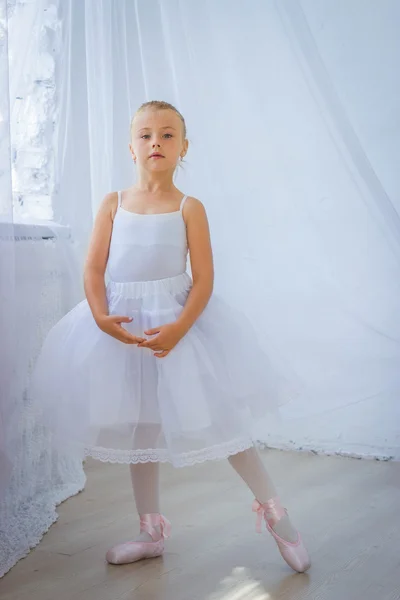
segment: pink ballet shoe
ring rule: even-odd
[[[140,516],[140,532],[146,532],[152,537],[153,541],[149,542],[135,541],[131,541],[117,545],[108,550],[106,557],[107,562],[116,565],[132,563],[143,559],[157,557],[162,555],[164,550],[164,539],[169,537],[171,530],[171,523],[160,514],[156,513],[154,514],[145,514]],[[154,528],[159,527],[160,532]]]
[[[298,532],[298,538],[295,543],[289,542],[280,537],[273,529],[273,528],[282,517],[287,515],[287,511],[282,506],[279,498],[276,497],[271,499],[267,502],[262,504],[256,499],[253,504],[252,510],[257,513],[256,531],[261,534],[262,523],[263,516],[268,530],[274,538],[278,546],[280,552],[283,558],[290,567],[301,574],[310,568],[311,562],[307,551]]]

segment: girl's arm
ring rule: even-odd
[[[111,193],[106,196],[101,205],[96,218],[91,238],[84,270],[84,286],[87,300],[97,325],[105,333],[126,344],[137,344],[143,342],[145,338],[138,338],[127,332],[122,323],[130,323],[133,319],[127,316],[109,315],[105,283],[105,272],[108,259],[113,223],[118,201],[118,193]]]
[[[86,261],[84,269],[84,287],[86,296],[95,321],[98,323],[101,318],[108,315],[108,306],[106,297],[105,280],[105,273],[108,257],[114,216],[118,202],[117,193],[110,193],[104,198],[97,215],[91,237]]]
[[[194,198],[188,198],[184,206],[184,214],[187,230],[187,235],[193,281],[193,285],[183,309],[176,322],[182,329],[185,334],[189,330],[201,314],[207,305],[213,291],[214,275],[213,259],[208,221],[205,209],[202,203]]]

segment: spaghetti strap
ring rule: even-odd
[[[180,206],[180,212],[182,212],[183,208],[188,196],[186,195],[185,195],[182,200]]]
[[[118,208],[121,207],[121,191],[119,191],[117,192],[118,196]]]

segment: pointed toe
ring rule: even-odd
[[[253,512],[257,513],[257,532],[261,533],[261,529],[262,519],[264,518],[267,529],[276,542],[281,555],[287,564],[295,571],[299,573],[303,573],[309,569],[311,565],[310,557],[298,531],[297,534],[298,537],[296,542],[290,542],[285,540],[276,533],[273,528],[283,516],[287,515],[287,511],[281,505],[279,498],[273,498],[266,503],[261,504],[257,499],[253,504]]]

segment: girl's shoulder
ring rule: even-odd
[[[119,200],[119,192],[111,192],[106,194],[101,203],[99,209],[99,213],[107,213],[111,216],[112,220],[113,220],[117,211]]]
[[[119,192],[115,191],[116,192],[111,192],[106,194],[103,200],[103,204],[111,204],[117,202],[118,202],[118,198]]]
[[[202,202],[198,199],[192,196],[188,196],[185,201],[182,211],[182,216],[188,230],[193,228],[197,230],[199,226],[208,226],[208,219],[205,207]]]
[[[205,208],[203,204],[198,198],[191,196],[186,196],[185,202],[183,208],[184,211],[197,212],[202,210],[205,211]]]

